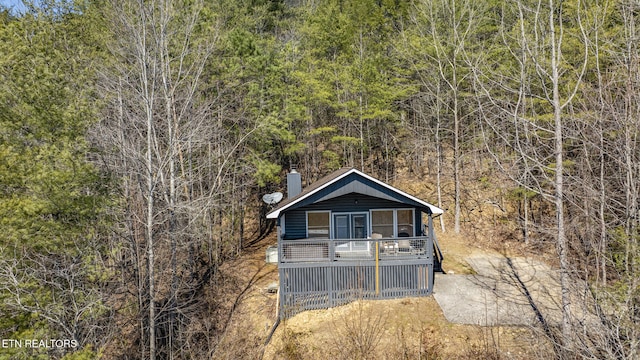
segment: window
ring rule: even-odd
[[[307,232],[308,238],[329,238],[330,230],[330,214],[327,210],[327,212],[307,212]]]
[[[399,237],[413,237],[415,232],[414,229],[414,209],[387,209],[383,210],[371,210],[372,235],[379,234],[384,238]]]
[[[372,234],[376,233],[382,235],[382,237],[394,237],[394,210],[371,210],[372,224]]]
[[[413,222],[414,224],[413,214],[413,210],[409,209],[404,210],[397,210],[397,237],[414,237],[414,229]]]

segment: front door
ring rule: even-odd
[[[363,239],[368,237],[368,213],[340,213],[338,214],[334,214],[333,220],[334,224],[334,239]]]

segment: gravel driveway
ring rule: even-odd
[[[560,290],[558,273],[543,263],[524,258],[511,258],[495,255],[472,256],[466,259],[477,274],[473,275],[436,274],[434,289],[434,296],[448,321],[454,323],[492,326],[499,325],[517,325],[526,326],[544,323],[556,326],[561,321],[560,301]]]

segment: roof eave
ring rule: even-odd
[[[276,219],[278,218],[280,214],[280,210],[278,210],[267,214],[266,217],[268,219]]]

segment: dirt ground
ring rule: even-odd
[[[491,358],[530,359],[537,356],[536,352],[543,351],[545,344],[540,344],[535,349],[530,346],[540,339],[532,329],[522,327],[504,326],[488,327],[454,324],[447,321],[433,297],[375,301],[359,301],[343,306],[321,311],[311,311],[300,314],[282,324],[278,329],[265,354],[265,359],[326,359],[330,358],[341,359],[413,359],[464,358],[468,359]]]
[[[262,357],[265,341],[276,319],[276,294],[268,291],[269,287],[277,284],[278,274],[276,265],[266,263],[265,258],[266,248],[272,245],[276,242],[275,232],[250,248],[244,250],[243,254],[236,260],[227,262],[219,271],[219,278],[224,282],[226,299],[220,299],[220,303],[224,304],[224,314],[219,321],[226,323],[221,327],[226,329],[218,339],[213,354],[215,359],[258,359]]]

